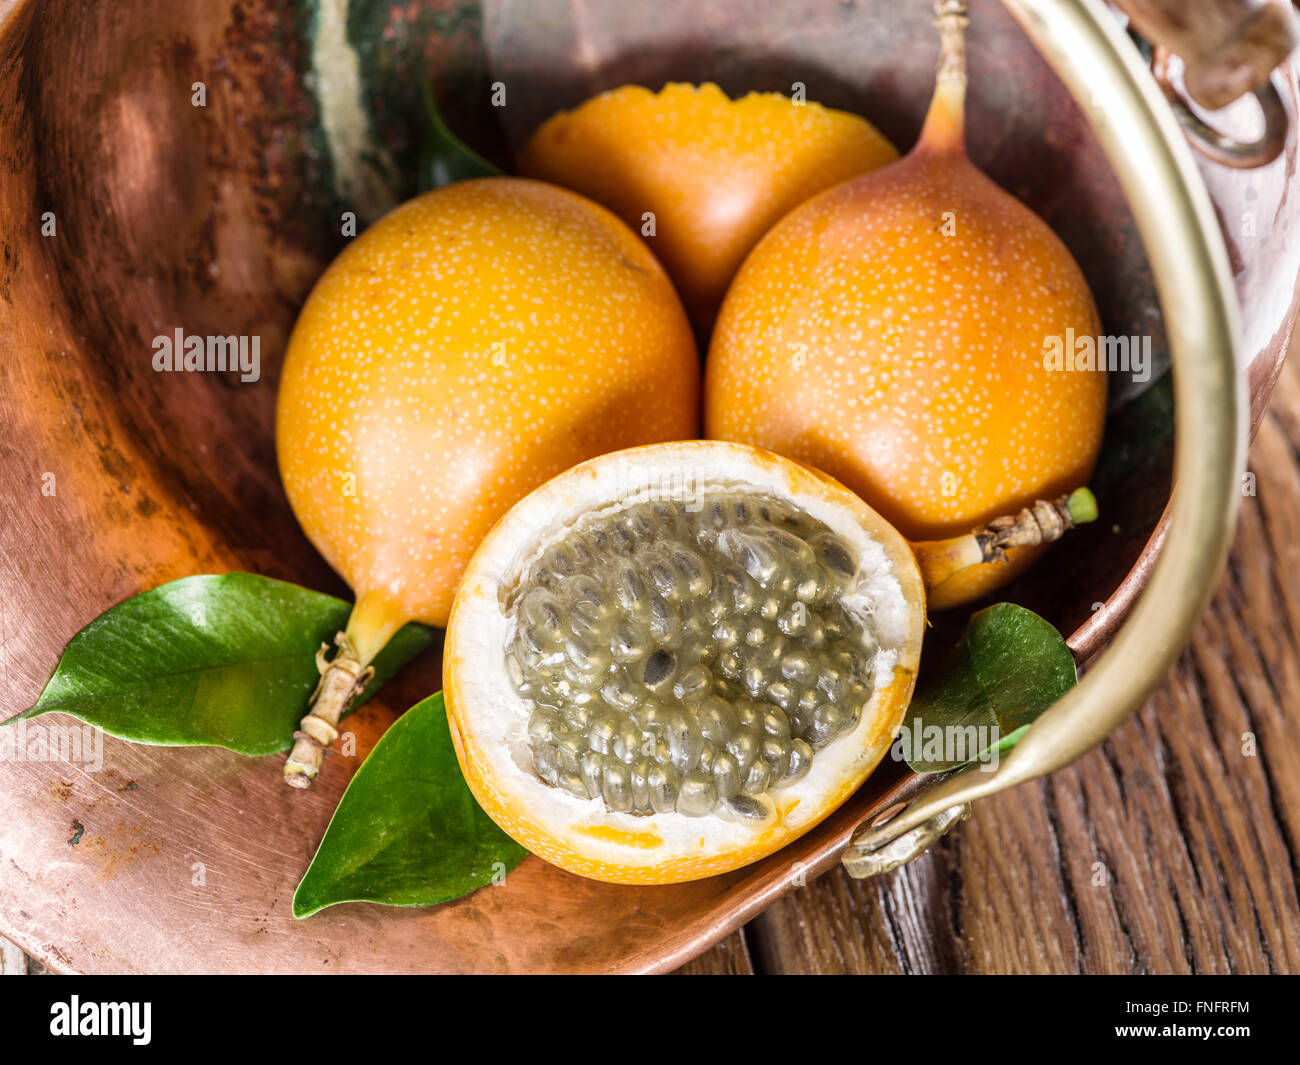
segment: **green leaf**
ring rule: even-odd
[[[476,178],[502,176],[502,171],[468,147],[447,128],[439,112],[431,83],[425,85],[424,99],[428,125],[421,143],[419,166],[419,188],[421,192],[432,190],[455,182]]]
[[[426,906],[454,899],[503,876],[526,856],[527,851],[504,833],[478,806],[463,779],[450,736],[441,692],[412,707],[385,733],[350,782],[329,825],[315,857],[294,894],[293,913],[303,918],[333,904],[361,901],[403,906]]]
[[[352,606],[337,598],[251,573],[187,576],[121,602],[90,623],[71,640],[35,706],[11,721],[52,712],[68,713],[117,737],[154,745],[214,745],[247,755],[264,755],[287,749],[318,681],[315,652],[345,626]],[[418,624],[402,628],[374,662],[376,673],[355,706],[373,694],[399,667],[432,642],[434,631]]]
[[[909,707],[896,748],[918,774],[949,771],[997,750],[1010,750],[1031,722],[1078,681],[1073,655],[1059,632],[1049,623],[1026,608],[1000,602],[973,615],[962,638],[933,675],[921,683]]]

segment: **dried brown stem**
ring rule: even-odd
[[[1067,505],[1071,495],[1067,494],[1050,501],[1040,500],[1023,509],[1016,515],[996,518],[973,532],[983,554],[983,562],[1003,561],[1006,548],[1047,544],[1056,541],[1075,525]]]
[[[333,659],[328,658],[330,644],[322,644],[316,656],[316,664],[321,676],[308,711],[294,735],[295,743],[284,767],[284,781],[292,787],[307,788],[318,773],[326,751],[339,735],[337,725],[354,698],[363,689],[374,673],[373,667],[364,667],[360,657],[346,633],[338,632],[335,638],[336,653]]]
[[[1059,539],[1079,522],[1092,520],[1096,513],[1085,514],[1076,521],[1070,503],[1082,496],[1092,497],[1084,489],[1052,499],[1037,501],[1016,514],[995,518],[964,535],[940,541],[919,542],[912,544],[927,588],[932,590],[959,572],[977,565],[1005,562],[1008,548],[1028,547],[1049,544]]]
[[[966,0],[935,0],[935,25],[939,32],[941,44],[940,60],[937,69],[937,81],[958,81],[964,86],[967,78],[965,48],[965,35],[969,21]]]

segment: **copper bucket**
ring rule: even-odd
[[[782,4],[748,0],[666,0],[649,4],[426,0],[401,7],[350,0],[219,0],[194,11],[160,0],[84,5],[65,0],[0,0],[0,331],[3,425],[3,719],[31,705],[69,636],[111,603],[180,575],[244,568],[336,593],[344,590],[299,532],[280,490],[273,455],[272,416],[279,355],[304,293],[340,244],[338,211],[373,216],[413,191],[420,91],[431,72],[450,123],[475,147],[503,163],[544,117],[618,83],[715,80],[733,94],[805,83],[808,98],[864,114],[903,148],[919,130],[936,52],[928,0]],[[1195,155],[1180,126],[1196,108],[1175,93],[1206,91],[1205,63],[1169,70],[1167,94],[1114,14],[1095,0],[975,0],[970,41],[969,141],[974,161],[1045,217],[1072,248],[1096,293],[1109,334],[1146,334],[1174,372],[1141,391],[1117,386],[1097,489],[1105,521],[1081,531],[1068,560],[1033,572],[1006,593],[1061,627],[1085,670],[1080,685],[1039,719],[995,773],[964,772],[936,781],[886,766],[819,829],[757,865],[706,881],[653,889],[596,884],[529,858],[501,885],[426,911],[347,904],[295,922],[288,901],[350,773],[397,713],[438,686],[436,662],[414,667],[353,718],[359,755],[338,758],[307,794],[282,787],[278,758],[249,761],[216,749],[161,750],[107,740],[102,770],[34,763],[5,766],[0,814],[0,930],[56,969],[72,971],[665,971],[682,964],[804,881],[842,862],[864,876],[907,861],[962,816],[971,800],[1051,771],[1082,755],[1130,715],[1168,670],[1210,595],[1231,537],[1248,432],[1263,411],[1294,324],[1300,268],[1296,202],[1285,186],[1297,163],[1295,71],[1287,60],[1260,91],[1263,120],[1247,100],[1196,131],[1209,155]],[[148,336],[179,324],[188,331],[260,334],[266,371],[259,386],[235,388],[199,374],[179,383],[150,372]],[[38,503],[43,470],[58,470],[58,497]],[[488,87],[509,84],[511,106],[491,108]],[[206,107],[191,103],[195,83],[206,85]]]

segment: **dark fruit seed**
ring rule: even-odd
[[[722,808],[734,816],[749,820],[763,820],[767,815],[767,810],[759,801],[747,795],[739,795],[724,799],[721,803]]]
[[[852,577],[856,572],[857,566],[845,547],[838,540],[828,539],[821,544],[821,561],[833,572],[846,577]]]
[[[671,677],[675,669],[675,658],[671,653],[660,649],[651,654],[646,661],[643,680],[647,687],[653,688],[658,686]]]

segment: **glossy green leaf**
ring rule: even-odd
[[[246,573],[184,577],[117,604],[73,636],[37,703],[20,718],[61,711],[127,740],[159,745],[216,745],[247,755],[264,755],[287,749],[319,679],[314,655],[345,626],[352,606],[339,599],[284,582]],[[434,631],[422,625],[403,627],[374,662],[376,673],[356,705],[372,695],[400,666],[433,641]]]
[[[528,854],[506,834],[479,808],[463,778],[452,744],[442,696],[440,692],[411,708],[385,733],[350,782],[311,864],[293,897],[294,916],[305,917],[333,904],[361,901],[404,906],[426,906],[454,899],[502,877]]]
[[[936,773],[954,769],[968,762],[1013,747],[1030,723],[1078,681],[1073,655],[1062,636],[1050,623],[1025,608],[1000,602],[973,615],[961,639],[935,673],[920,684],[909,708],[895,749],[917,773]]]
[[[439,112],[431,83],[424,92],[427,127],[420,149],[419,186],[421,193],[456,182],[476,178],[500,176],[503,172],[468,147],[448,129]]]

